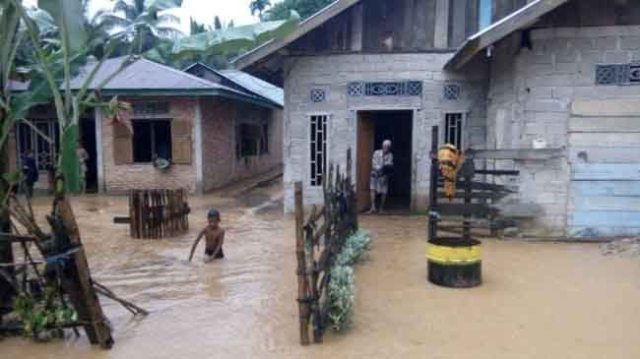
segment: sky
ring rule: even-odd
[[[214,16],[219,16],[224,25],[233,19],[235,25],[243,25],[255,23],[260,20],[256,17],[250,15],[249,4],[252,0],[183,0],[182,9],[176,10],[181,18],[180,28],[183,32],[188,33],[189,25],[189,18],[193,17],[197,22],[207,24],[213,24]],[[90,5],[90,13],[92,14],[101,9],[108,9],[112,7],[113,0],[91,0]],[[38,0],[26,0],[24,4],[31,5],[35,5]]]

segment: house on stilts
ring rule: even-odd
[[[283,161],[286,211],[294,207],[294,181],[304,181],[306,203],[321,202],[322,175],[330,162],[344,166],[347,147],[355,149],[356,190],[362,207],[367,207],[370,154],[386,138],[392,139],[396,165],[391,191],[395,204],[418,212],[428,207],[431,126],[439,125],[441,141],[466,149],[491,151],[491,158],[475,161],[478,167],[519,170],[520,174],[513,182],[519,191],[506,200],[540,209],[530,221],[532,233],[578,237],[640,234],[640,87],[640,1],[621,0],[338,0],[303,22],[295,32],[282,39],[276,39],[236,59],[236,67],[285,88]]]

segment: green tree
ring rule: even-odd
[[[217,16],[215,16],[214,19],[214,30],[219,30],[223,28],[220,18]]]
[[[166,13],[165,11],[181,7],[182,0],[116,0],[112,9],[108,11],[102,11],[97,14],[99,24],[103,26],[112,36],[121,38],[133,45],[132,50],[133,53],[140,54],[153,48],[160,39],[169,39],[178,37],[183,34],[173,25],[179,22],[179,18],[174,15]]]
[[[309,17],[333,2],[335,0],[285,0],[275,4],[266,12],[265,20],[270,20],[270,21],[287,19],[291,11],[295,11],[299,14],[301,19],[303,20]]]
[[[190,18],[190,35],[193,35],[205,32],[209,30],[205,24],[201,24],[197,22],[192,18]]]
[[[251,15],[255,15],[256,11],[257,12],[260,19],[261,20],[263,20],[263,14],[266,9],[271,6],[271,2],[268,0],[252,0],[249,6],[250,7]]]

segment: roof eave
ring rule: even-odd
[[[272,109],[276,108],[280,109],[281,107],[269,100],[247,96],[234,92],[230,92],[223,89],[104,89],[99,92],[103,95],[134,96],[146,97],[179,96],[198,96],[202,97],[209,96],[216,96],[253,104],[258,106]]]
[[[517,11],[468,38],[465,42],[454,55],[445,65],[445,70],[459,70],[481,51],[487,47],[505,38],[513,33],[534,23],[541,17],[571,0],[537,0],[528,4]]]
[[[198,65],[203,67],[207,70],[227,80],[232,82],[238,86],[244,89],[248,93],[252,95],[256,96],[262,99],[266,102],[271,103],[275,108],[282,109],[284,108],[283,104],[274,101],[248,88],[241,83],[223,73],[223,72],[217,70],[207,65],[200,62],[196,62],[186,67],[183,71],[187,71]]]

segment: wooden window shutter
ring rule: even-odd
[[[116,165],[130,164],[133,163],[132,133],[130,131],[128,127],[120,123],[117,122],[113,124],[113,151],[114,161]]]
[[[172,147],[172,162],[178,164],[192,164],[192,127],[190,122],[173,120],[171,123]]]

